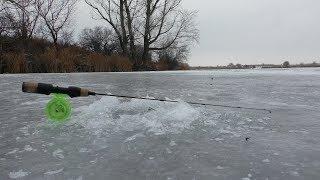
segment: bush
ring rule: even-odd
[[[190,65],[189,67],[188,63],[181,63],[179,67],[179,70],[190,70]]]
[[[176,60],[167,59],[165,58],[161,58],[163,59],[159,59],[156,64],[156,69],[160,71],[173,70],[189,70],[190,68],[188,64],[183,62],[180,62]]]
[[[157,65],[156,63],[157,70],[162,71],[168,70],[169,69],[169,65],[167,60],[163,59],[159,59],[161,60],[158,60]]]
[[[283,68],[287,68],[291,66],[290,65],[289,61],[285,61],[282,65]]]

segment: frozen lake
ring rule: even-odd
[[[115,73],[43,74],[11,75],[0,75],[0,179],[20,178],[33,180],[42,179],[72,179],[83,180],[96,179],[147,180],[157,179],[163,180],[262,179],[320,179],[320,68],[300,69],[232,70],[173,72]],[[63,125],[52,125],[45,119],[44,108],[50,97],[36,94],[25,94],[20,91],[22,81],[34,81],[65,86],[73,85],[92,89],[97,92],[108,92],[116,94],[147,96],[228,105],[271,109],[272,113],[259,111],[189,105],[185,103],[169,103],[122,99],[107,97],[94,97],[71,99],[74,111],[70,121]],[[246,137],[251,138],[247,142]]]

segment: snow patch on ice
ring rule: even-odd
[[[25,172],[22,170],[20,170],[16,172],[10,172],[9,175],[10,178],[13,179],[21,178],[26,176],[30,173],[29,172]]]
[[[141,133],[137,133],[139,134],[136,134],[132,136],[127,138],[124,142],[129,142],[135,140],[137,138],[141,137],[145,137],[145,135]]]
[[[82,148],[78,151],[81,153],[85,153],[90,152],[90,150],[86,148]]]
[[[25,136],[29,136],[30,134],[28,128],[28,126],[26,126],[19,129],[19,131]]]
[[[32,151],[36,151],[38,150],[33,148],[29,145],[25,145],[24,150],[29,152]]]

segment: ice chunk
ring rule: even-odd
[[[295,171],[290,171],[289,174],[293,176],[299,176],[299,173]]]
[[[74,123],[78,123],[85,128],[95,134],[108,133],[108,130],[113,132],[124,131],[140,131],[149,132],[158,135],[169,133],[178,133],[187,128],[191,127],[192,122],[198,119],[200,115],[199,111],[193,107],[183,102],[175,103],[167,103],[142,100],[120,101],[116,98],[110,97],[105,97],[84,108],[82,107],[77,109],[82,109],[75,119]],[[145,110],[152,106],[154,110],[150,111]],[[134,140],[129,138],[127,141]]]
[[[129,142],[135,140],[137,138],[141,137],[145,137],[145,135],[141,133],[137,133],[139,134],[136,134],[132,136],[127,138],[124,142]]]
[[[7,155],[14,154],[19,151],[19,148],[15,148],[15,149],[5,154]]]
[[[225,139],[219,138],[215,138],[214,140],[218,142],[220,142],[224,140]]]
[[[225,168],[221,166],[217,166],[216,169],[221,170]]]
[[[149,97],[148,93],[146,97],[142,97],[144,98],[149,99],[156,99],[154,97],[150,96]]]
[[[63,159],[64,158],[63,151],[64,150],[58,149],[54,151],[53,154],[54,157],[59,159]]]
[[[250,178],[246,177],[244,178],[240,179],[242,180],[250,180]]]
[[[170,146],[174,146],[178,144],[175,143],[175,141],[171,141],[169,144]]]
[[[63,168],[61,169],[55,170],[53,171],[49,171],[43,174],[48,175],[52,175],[60,173],[65,169]]]
[[[270,163],[270,160],[269,159],[265,159],[261,162],[268,163]]]
[[[25,145],[24,150],[29,152],[32,151],[36,151],[38,150],[34,149],[29,145]]]
[[[173,152],[168,148],[166,148],[167,153],[170,154]]]
[[[91,151],[86,148],[82,148],[78,151],[81,153],[84,153],[89,152]]]

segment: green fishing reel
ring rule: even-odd
[[[67,95],[63,94],[53,94],[53,96],[51,100],[48,103],[45,110],[45,113],[48,119],[53,122],[57,123],[61,123],[66,122],[70,118],[72,110],[72,107]]]

